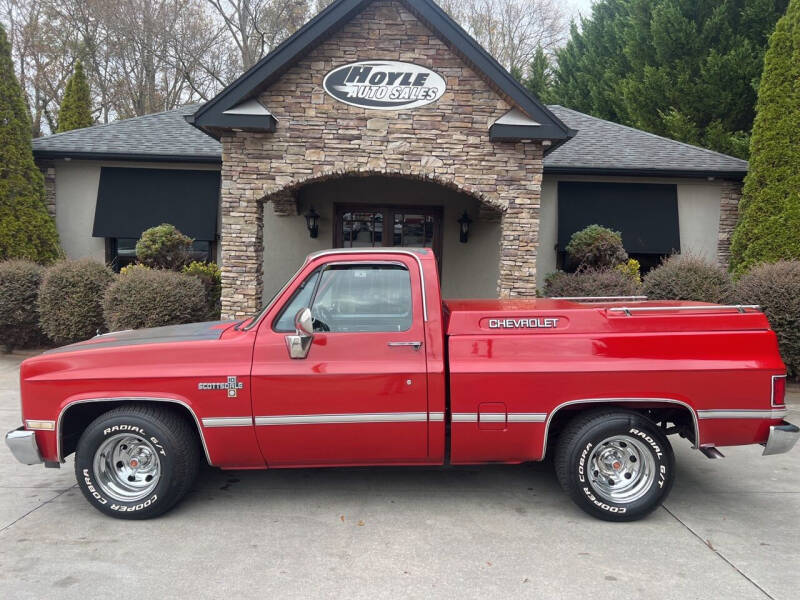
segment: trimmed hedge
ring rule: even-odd
[[[107,326],[111,331],[154,327],[202,321],[207,318],[208,312],[205,290],[200,280],[196,277],[170,271],[137,268],[120,275],[107,290],[103,302],[103,309]]]
[[[593,224],[573,234],[566,248],[570,260],[577,268],[590,268],[599,269],[615,267],[620,264],[625,263],[628,259],[628,255],[623,246],[622,238],[620,233],[599,225]]]
[[[641,285],[625,271],[613,268],[615,269],[584,269],[574,273],[556,272],[547,276],[544,292],[547,297],[606,296],[631,296],[641,294]]]
[[[740,278],[736,283],[734,289],[734,298],[738,304],[757,304],[761,306],[768,318],[771,326],[777,335],[782,357],[787,366],[790,376],[800,377],[800,261],[781,261],[771,264],[764,264],[757,266]]]
[[[42,329],[53,342],[60,344],[66,344],[89,339],[105,326],[102,307],[103,294],[113,279],[113,272],[105,264],[89,259],[60,261],[47,269],[41,284],[37,301]]]
[[[15,348],[35,347],[46,344],[47,339],[39,325],[39,314],[36,302],[38,291],[44,272],[44,268],[30,261],[20,260],[0,261],[0,341],[6,352],[10,352]]]
[[[701,257],[681,253],[666,259],[662,264],[645,275],[643,282],[644,293],[652,300],[678,300],[723,303],[728,301],[731,291],[731,280],[725,269]]]

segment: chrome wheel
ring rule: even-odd
[[[113,499],[122,502],[133,502],[143,499],[152,493],[159,481],[161,473],[161,462],[156,450],[146,439],[122,432],[104,440],[95,453],[93,463],[93,469],[98,484],[102,491]]]
[[[590,456],[588,464],[588,476],[589,482],[594,491],[605,500],[621,504],[633,502],[645,495],[655,480],[656,474],[655,461],[649,448],[638,439],[625,435],[618,435],[602,440],[594,449]]]

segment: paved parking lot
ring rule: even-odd
[[[800,448],[787,455],[761,458],[759,447],[727,449],[725,460],[710,461],[677,440],[678,480],[666,505],[644,521],[630,524],[606,524],[582,514],[562,493],[548,465],[446,469],[364,469],[245,472],[203,471],[193,491],[177,509],[156,521],[126,522],[107,518],[88,505],[75,485],[71,462],[57,471],[17,464],[4,445],[0,450],[0,599],[121,597],[128,598],[227,598],[276,596],[282,598],[469,598],[508,597],[555,598],[796,599],[800,593],[797,540],[800,534]],[[0,356],[0,431],[19,426],[18,365],[23,356]],[[793,392],[790,419],[800,423],[800,393]]]

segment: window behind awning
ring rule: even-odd
[[[197,240],[215,241],[217,233],[217,219],[220,185],[220,173],[215,171],[125,168],[102,167],[101,172],[93,231],[94,237],[138,239],[144,230],[165,223],[172,224],[183,233]]]
[[[628,254],[667,254],[680,251],[680,239],[677,196],[677,186],[666,184],[629,183],[558,182],[558,251],[564,251],[574,233],[592,224],[597,224],[621,232],[624,246]]]

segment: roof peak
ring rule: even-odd
[[[376,0],[336,0],[197,111],[189,121],[197,127],[213,135],[225,130],[241,128],[274,131],[274,123],[264,120],[260,127],[254,127],[252,122],[243,123],[241,117],[225,112],[254,96],[270,85],[313,48],[329,38]],[[523,133],[522,138],[553,140],[557,144],[570,138],[574,133],[518,82],[462,28],[432,0],[390,0],[401,4],[448,46],[514,106],[540,125],[536,127],[529,127],[523,132],[512,131],[507,133]]]

